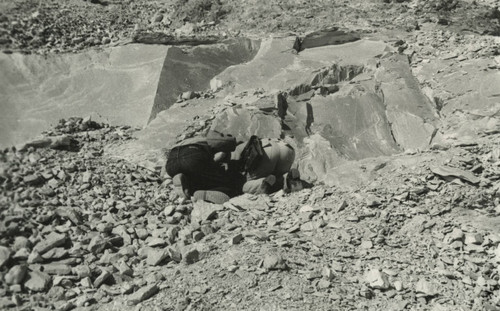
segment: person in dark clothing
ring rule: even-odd
[[[172,177],[175,188],[182,197],[189,198],[193,196],[196,199],[209,201],[215,203],[222,203],[237,195],[241,194],[241,190],[244,179],[242,175],[234,171],[226,170],[222,163],[230,158],[230,153],[235,150],[236,144],[235,138],[229,135],[225,135],[212,131],[205,137],[196,137],[186,140],[175,146],[170,151],[165,165],[165,169],[168,175]]]

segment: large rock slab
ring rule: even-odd
[[[336,27],[332,27],[307,34],[301,41],[300,47],[300,51],[308,48],[312,48],[330,45],[336,45],[356,41],[360,39],[356,34],[351,33],[343,31]]]
[[[239,141],[247,141],[252,135],[256,135],[260,137],[277,138],[281,137],[281,125],[278,119],[271,115],[265,114],[259,111],[254,111],[241,108],[232,108],[226,110],[222,113],[213,121],[211,129],[224,133],[231,133]]]
[[[143,126],[147,123],[153,103],[161,70],[168,48],[164,46],[127,45],[100,50],[91,50],[77,54],[41,55],[0,54],[0,105],[2,112],[0,119],[0,146],[16,145],[34,137],[61,118],[92,115],[99,116],[107,122],[113,124],[125,124],[133,126]]]
[[[489,69],[497,66],[493,59],[473,59],[460,62],[453,60],[433,60],[427,63],[422,63],[413,70],[418,81],[428,86],[423,88],[424,93],[428,96],[439,112],[441,123],[436,142],[446,142],[450,143],[474,141],[478,134],[482,132],[496,130],[500,127],[499,101],[500,87],[500,72],[496,69]]]
[[[336,63],[352,65],[364,65],[374,57],[382,53],[387,47],[385,43],[367,40],[362,40],[351,43],[307,49],[297,54],[293,47],[296,43],[296,37],[286,37],[284,38],[269,38],[262,41],[260,50],[252,61],[245,64],[237,65],[228,68],[212,80],[211,85],[213,89],[223,88],[223,94],[237,93],[253,89],[262,89],[266,91],[283,90],[297,86],[304,83],[309,83],[318,70]]]
[[[310,85],[318,82],[320,78],[329,72],[333,72],[339,81],[351,79],[361,72],[366,64],[373,63],[373,57],[382,53],[388,47],[382,42],[363,40],[348,44],[307,49],[297,54],[293,47],[297,40],[296,36],[263,40],[255,57],[246,63],[230,66],[211,80],[210,84],[213,89],[218,91],[215,99],[193,99],[182,103],[171,105],[169,109],[158,113],[155,118],[138,136],[136,140],[107,152],[113,155],[127,159],[146,167],[153,169],[160,166],[164,161],[162,149],[172,147],[186,132],[188,127],[198,120],[205,120],[215,113],[216,119],[211,123],[212,129],[234,134],[241,141],[254,134],[264,137],[281,137],[280,123],[275,114],[261,111],[258,103],[254,103],[260,97],[274,94],[281,90],[300,90],[301,85]],[[183,82],[178,78],[181,74],[188,79],[197,79],[201,81],[213,73],[217,64],[208,59],[207,71],[202,71],[199,77],[191,77],[192,72],[201,69],[193,64],[189,67],[186,63],[188,59],[201,61],[210,56],[217,57],[217,48],[204,49],[200,46],[192,49],[184,55],[185,61],[180,64],[165,64],[161,80],[168,81],[175,86],[179,83],[177,90],[166,94],[166,90],[160,87],[165,84],[161,81],[155,105],[159,111],[177,96],[179,91],[190,85]],[[229,105],[225,99],[229,95],[239,94],[243,92],[244,101],[251,97],[250,105]],[[179,66],[176,76],[165,69]],[[255,98],[251,96],[257,88],[260,95]],[[168,101],[162,94],[171,97]]]
[[[429,100],[422,92],[417,80],[411,73],[407,57],[403,55],[394,54],[391,56],[380,60],[380,67],[377,69],[375,77],[380,89],[381,95],[386,107],[387,120],[391,125],[393,135],[398,145],[405,149],[426,149],[429,145],[437,129],[438,121],[438,116],[435,108]]]
[[[216,44],[198,46],[191,48],[170,47],[164,61],[153,106],[151,112],[150,120],[153,120],[159,112],[167,109],[176,102],[177,97],[182,93],[186,91],[203,91],[209,88],[211,79],[218,74],[230,66],[246,62],[252,59],[259,49],[260,42],[256,40],[252,40],[244,38],[229,40]]]

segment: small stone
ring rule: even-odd
[[[365,199],[366,206],[369,207],[375,207],[381,205],[380,198],[372,194],[369,194]]]
[[[151,297],[157,293],[158,293],[159,289],[156,284],[152,284],[154,285],[149,285],[142,288],[135,292],[131,295],[128,298],[128,304],[131,305],[135,305]]]
[[[457,228],[454,228],[452,232],[449,235],[449,240],[450,244],[455,241],[462,241],[464,237],[464,234],[462,230]]]
[[[148,237],[149,233],[146,229],[142,228],[136,228],[135,231],[136,234],[139,239],[144,240]]]
[[[80,282],[81,286],[88,288],[91,288],[93,285],[91,280],[90,277],[87,277],[83,278]]]
[[[147,240],[147,245],[150,247],[162,247],[166,245],[167,243],[164,239],[160,238],[152,238]]]
[[[185,91],[187,92],[183,92],[181,96],[182,99],[187,100],[192,99],[196,97],[196,94],[194,92],[190,91]]]
[[[308,205],[306,205],[302,206],[299,210],[300,213],[306,213],[313,212],[313,210],[314,210],[312,206]]]
[[[165,216],[171,216],[174,212],[176,208],[176,206],[174,205],[169,205],[167,206],[166,206],[163,212]]]
[[[264,257],[263,264],[263,268],[270,270],[284,270],[288,267],[287,266],[284,260],[281,255],[275,254],[268,254]]]
[[[463,242],[461,241],[455,241],[451,243],[450,246],[451,248],[456,249],[458,250],[463,248]]]
[[[330,287],[331,286],[331,282],[325,279],[323,279],[318,282],[317,287],[320,289],[326,289]]]
[[[101,274],[95,279],[93,284],[94,288],[99,288],[111,275],[111,274],[108,270],[104,269],[102,269],[101,272]]]
[[[479,245],[483,243],[484,239],[482,235],[478,233],[475,233],[471,234],[467,234],[465,238],[465,244],[467,245],[476,244],[474,245]]]
[[[55,307],[57,311],[67,311],[72,310],[76,308],[76,306],[73,302],[69,301],[58,301],[54,303],[54,307]]]
[[[324,267],[322,270],[322,274],[323,278],[324,278],[329,281],[333,280],[334,276],[333,270],[328,267]]]
[[[19,284],[14,284],[16,285],[11,285],[9,288],[10,291],[15,293],[19,293],[22,292],[22,286]]]
[[[26,265],[18,265],[13,267],[12,267],[5,276],[4,279],[6,284],[11,285],[22,284],[23,281],[26,276],[28,270]]]
[[[415,286],[415,290],[417,294],[421,294],[428,297],[436,296],[438,293],[436,285],[424,279],[420,279]]]
[[[70,266],[65,264],[45,264],[47,265],[43,265],[43,271],[48,274],[51,275],[68,275],[72,273],[72,270]]]
[[[69,252],[63,248],[54,248],[41,255],[43,259],[48,260],[60,259],[66,257],[68,257],[67,256]]]
[[[235,245],[240,243],[243,239],[243,236],[240,232],[240,234],[234,235],[230,240],[230,244]]]
[[[13,258],[16,260],[27,260],[30,255],[30,251],[26,248],[21,248],[14,254]],[[40,256],[39,253],[38,256]]]
[[[64,245],[66,243],[67,239],[66,235],[53,232],[52,232],[46,236],[44,240],[40,241],[34,248],[34,251],[37,251],[39,254],[43,254],[48,251],[56,247]]]
[[[51,300],[56,301],[65,299],[65,294],[66,290],[62,287],[61,286],[53,285],[50,289],[47,294],[47,296],[51,298]],[[55,283],[54,281],[53,283]]]
[[[83,173],[82,178],[82,182],[85,183],[90,183],[90,182],[92,178],[92,173],[87,171]]]
[[[99,232],[104,233],[111,233],[114,227],[114,224],[106,222],[101,222],[96,226],[96,230]]]
[[[364,240],[366,241],[363,241],[360,245],[361,248],[364,249],[371,249],[373,247],[373,243],[370,241]]]
[[[397,291],[401,291],[403,289],[403,285],[401,281],[395,281],[393,284],[393,285],[396,290]]]
[[[89,277],[91,274],[91,270],[89,266],[87,265],[79,265],[81,266],[74,267],[72,270],[73,274],[75,274],[81,279],[87,277]]]
[[[32,247],[32,244],[29,239],[23,236],[17,236],[14,241],[12,248],[13,251],[17,251],[23,248],[27,248],[27,249]]]
[[[371,270],[365,274],[365,282],[368,283],[368,286],[375,289],[380,289],[385,290],[390,288],[390,284],[388,280],[388,278],[386,274],[377,269],[373,269]]]
[[[23,178],[23,182],[28,185],[35,186],[43,184],[44,180],[40,175],[32,174],[33,175],[28,175]]]
[[[305,223],[300,226],[300,230],[305,232],[309,231],[313,231],[318,229],[321,227],[321,223],[317,221],[310,221]]]
[[[133,275],[133,271],[130,267],[125,261],[121,261],[118,267],[119,273],[122,275],[132,276]]]
[[[103,238],[99,236],[95,236],[90,242],[88,246],[88,250],[93,253],[96,254],[102,253],[108,247],[108,243],[107,239],[103,239]]]
[[[197,242],[198,241],[199,241],[205,237],[205,234],[203,232],[199,231],[195,231],[194,233],[193,231],[193,240]]]
[[[199,259],[199,252],[197,249],[193,248],[186,251],[182,256],[182,261],[186,264],[192,264],[198,261]]]
[[[351,216],[347,216],[346,219],[347,221],[352,222],[359,222],[359,220],[360,220],[358,216],[354,215],[349,215]]]
[[[9,260],[12,253],[10,249],[4,246],[0,246],[0,268]]]
[[[182,258],[182,254],[178,251],[175,249],[171,247],[169,247],[168,250],[169,255],[171,259],[178,263],[181,262]]]
[[[48,274],[38,271],[33,271],[28,273],[28,280],[24,283],[25,288],[29,289],[29,290],[37,292],[44,291],[48,288],[49,284],[50,284],[51,278]]]
[[[335,209],[334,207],[334,212],[338,213],[344,210],[348,205],[348,203],[344,200],[342,200],[342,202],[336,205]]]
[[[44,260],[40,254],[36,251],[32,251],[29,255],[27,261],[28,264],[40,263],[44,261]]]
[[[150,248],[147,252],[147,256],[146,263],[151,266],[156,266],[160,264],[169,256],[168,251],[164,249],[160,249],[160,250]]]

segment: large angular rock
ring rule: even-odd
[[[231,133],[239,141],[247,141],[252,135],[256,135],[260,137],[273,138],[279,138],[281,135],[281,125],[279,120],[275,117],[266,114],[245,109],[235,109],[228,109],[221,114],[213,121],[211,129],[223,133]]]
[[[158,113],[169,108],[176,100],[178,95],[186,91],[203,91],[209,88],[211,79],[222,71],[230,66],[247,62],[252,59],[259,50],[260,42],[253,40],[242,38],[225,41],[225,43],[194,47],[186,53],[184,48],[171,47],[168,51],[164,62],[153,107],[151,113],[150,120],[154,119]],[[179,79],[180,75],[184,78]]]
[[[146,263],[151,266],[156,266],[163,262],[165,259],[169,257],[169,253],[167,249],[155,249],[151,248],[147,250],[147,254]]]
[[[35,245],[34,250],[40,254],[43,254],[48,251],[56,247],[64,245],[67,240],[67,236],[64,234],[59,234],[55,232],[51,232],[41,241],[37,244]]]
[[[383,95],[383,101],[386,108],[386,112],[388,121],[391,125],[392,133],[398,145],[405,149],[427,149],[439,124],[437,112],[434,106],[421,90],[417,80],[412,74],[407,57],[405,55],[395,54],[390,57],[382,59],[378,68],[375,76],[377,83],[380,83],[380,91]]]
[[[222,206],[217,204],[213,204],[208,202],[202,201],[196,201],[193,205],[193,209],[191,213],[191,223],[196,224],[202,223],[203,221],[210,220],[216,218],[217,212],[221,210]]]
[[[45,291],[48,287],[51,281],[51,277],[47,274],[39,271],[33,271],[28,273],[28,278],[24,285],[25,287],[32,291],[38,292]]]
[[[169,47],[154,45],[143,46],[127,45],[98,51],[94,50],[76,54],[24,55],[16,53],[8,55],[3,53],[0,56],[0,72],[7,73],[0,76],[0,98],[4,98],[0,120],[0,146],[12,146],[32,138],[60,119],[77,115],[82,116],[91,115],[104,117],[110,124],[125,124],[133,126],[144,126],[148,121],[153,104],[162,65]]]
[[[143,287],[129,296],[128,297],[128,304],[131,305],[135,305],[149,298],[158,293],[159,289],[157,285],[155,284],[151,284],[153,285],[148,285],[144,287]]]
[[[480,178],[476,177],[473,173],[457,168],[441,165],[443,166],[432,166],[430,169],[433,173],[444,178],[450,178],[448,177],[457,178],[466,181],[472,184],[477,184],[480,182]]]

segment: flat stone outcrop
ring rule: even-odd
[[[187,91],[203,91],[209,88],[211,79],[230,66],[247,62],[253,58],[259,49],[260,43],[258,40],[252,40],[244,38],[226,40],[217,44],[202,45],[188,48],[184,47],[170,47],[165,58],[161,71],[154,100],[154,104],[151,110],[149,121],[153,120],[159,112],[167,109],[175,103],[179,95]]]
[[[0,146],[9,146],[19,144],[33,138],[58,120],[76,116],[86,116],[101,117],[111,124],[126,124],[132,126],[145,126],[149,118],[162,65],[168,50],[166,46],[144,46],[135,44],[120,47],[108,48],[102,51],[93,50],[76,54],[65,54],[45,56],[38,55],[0,54],[0,104],[2,111],[0,118]]]

